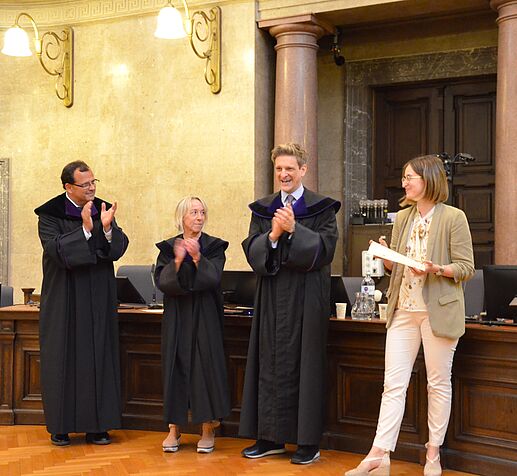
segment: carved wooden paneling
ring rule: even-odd
[[[456,205],[465,212],[467,216],[473,240],[475,264],[475,267],[479,269],[486,265],[493,263],[494,247],[494,229],[493,229],[495,205],[495,191],[494,186],[470,186],[466,187],[462,186],[455,187],[456,201]]]
[[[478,443],[482,441],[486,444],[503,447],[508,446],[517,450],[517,418],[517,382],[511,383],[481,380],[455,378],[455,389],[457,393],[458,409],[461,413],[457,421],[460,422],[460,427],[456,429],[456,438],[473,443]]]
[[[161,358],[160,354],[154,354],[141,350],[128,350],[126,356],[126,380],[125,384],[127,405],[137,404],[142,405],[161,406],[163,402],[163,390],[161,374]]]
[[[229,355],[227,360],[228,364],[228,375],[231,386],[230,391],[232,411],[240,411],[242,404],[242,398],[246,365],[247,360],[246,355]]]
[[[467,214],[471,229],[477,229],[482,230],[485,224],[494,221],[494,191],[493,187],[471,187],[467,188],[461,187],[456,188],[457,198],[457,205]]]
[[[434,152],[440,149],[440,132],[441,92],[439,88],[418,87],[375,89],[375,116],[374,175],[374,198],[388,198],[389,210],[398,210],[398,200],[403,194],[400,179],[404,163],[416,156]]]
[[[453,368],[453,407],[446,441],[442,448],[442,462],[449,468],[466,471],[486,476],[506,476],[517,473],[517,425],[515,417],[517,409],[517,329],[484,327],[470,324],[459,343]],[[374,437],[382,389],[386,330],[383,322],[334,321],[330,321],[328,341],[327,419],[321,447],[360,452],[367,451]],[[160,356],[160,318],[133,311],[122,313],[120,320],[123,412],[123,427],[163,431],[167,428],[162,419]],[[39,408],[37,377],[39,367],[37,353],[37,310],[21,317],[19,328],[24,330],[17,336],[17,328],[4,323],[17,320],[11,312],[12,319],[6,319],[6,311],[0,310],[0,352],[8,357],[11,344],[18,373],[5,372],[7,359],[1,361],[0,423],[14,423],[8,419],[15,414],[17,423],[37,424],[43,422],[42,412]],[[424,457],[424,444],[427,440],[427,413],[425,365],[420,351],[415,363],[407,396],[405,414],[394,458],[420,462]],[[221,433],[228,436],[237,435],[243,382],[251,319],[230,317],[225,320],[225,348],[233,411],[223,422]],[[13,408],[9,409],[9,392],[15,387],[18,397],[13,399]],[[194,426],[187,431],[198,431]]]
[[[15,353],[14,362],[14,372],[15,376],[13,390],[13,405],[16,409],[15,416],[15,423],[23,424],[32,423],[44,424],[44,418],[40,382],[40,359],[38,329],[38,323],[34,321],[19,321],[16,326],[17,332],[14,349]]]
[[[488,79],[446,86],[444,92],[444,138],[445,150],[452,155],[462,152],[470,154],[476,159],[467,165],[456,166],[454,180],[452,203],[465,211],[471,227],[476,269],[493,262],[494,230],[495,153],[495,128],[496,84],[494,80]]]
[[[121,378],[122,391],[122,421],[125,428],[145,428],[163,431],[167,427],[163,420],[163,389],[161,369],[161,316],[140,315],[136,316],[129,311],[119,313]]]
[[[0,375],[2,384],[0,388],[0,424],[14,424],[13,398],[13,387],[14,377],[13,373],[14,359],[14,340],[15,336],[14,329],[14,321],[4,321],[0,321]]]
[[[227,369],[229,384],[231,405],[232,409],[230,414],[224,421],[221,432],[225,436],[238,436],[238,431],[244,383],[244,378],[246,366],[249,337],[252,319],[250,317],[236,316],[230,316],[225,319],[224,328],[224,341]]]
[[[337,387],[338,391],[337,412],[337,422],[341,424],[359,424],[367,426],[376,427],[383,386],[383,369],[362,368],[354,366],[350,366],[342,363],[338,366],[337,375]]]
[[[453,368],[453,408],[446,443],[447,465],[454,469],[460,469],[478,474],[484,474],[492,476],[504,476],[517,473],[517,418],[517,355],[515,351],[517,344],[517,332],[511,332],[498,329],[477,326],[468,330],[464,338],[460,339]]]
[[[31,350],[25,349],[23,357],[24,359],[24,373],[23,400],[28,401],[41,401],[40,369],[40,355],[39,348]]]

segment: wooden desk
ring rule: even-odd
[[[449,468],[490,476],[506,476],[517,473],[517,329],[509,327],[488,327],[468,323],[466,335],[459,342],[453,369],[453,408],[446,440],[443,447],[442,461]],[[331,319],[329,323],[327,424],[322,447],[365,453],[370,446],[375,432],[383,383],[385,330],[384,323],[377,321],[368,322]],[[123,410],[123,427],[130,429],[166,430],[162,419],[162,391],[160,357],[160,339],[161,315],[137,310],[120,310],[119,315]],[[44,424],[40,394],[39,375],[38,309],[26,305],[0,309],[0,424]],[[423,445],[427,440],[427,403],[425,366],[421,352],[415,363],[408,392],[406,407],[395,458],[423,463],[425,456]],[[247,317],[227,317],[225,321],[225,346],[233,412],[224,420],[221,431],[224,436],[237,436],[248,341],[251,319]]]

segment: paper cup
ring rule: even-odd
[[[387,304],[384,304],[380,303],[379,305],[378,303],[379,309],[379,318],[384,321],[387,320]]]
[[[345,319],[346,313],[347,303],[336,303],[336,317],[339,319]]]

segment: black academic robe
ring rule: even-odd
[[[112,240],[109,244],[104,235],[100,220],[101,200],[96,198],[92,209],[93,227],[91,239],[85,240],[80,212],[63,194],[52,199],[34,211],[39,216],[38,227],[39,235],[43,248],[43,277],[40,308],[40,353],[42,397],[47,428],[50,433],[89,432],[99,432],[121,427],[120,371],[116,289],[113,262],[123,255],[128,245],[127,237],[114,221],[112,225]],[[106,202],[107,209],[112,206]]]
[[[195,424],[223,418],[231,411],[223,341],[223,304],[221,286],[221,281],[225,258],[225,253],[228,243],[218,238],[202,233],[200,238],[201,258],[196,267],[188,253],[177,273],[174,261],[174,242],[179,236],[157,244],[160,251],[157,261],[155,276],[157,285],[164,294],[164,312],[162,324],[162,367],[164,386],[164,419],[167,423],[186,424],[188,420],[188,410],[191,409],[191,421]]]
[[[251,204],[252,218],[248,237],[242,244],[248,261],[258,277],[254,314],[250,337],[244,386],[239,433],[243,437],[264,439],[279,443],[289,442],[304,445],[319,445],[322,434],[325,417],[326,349],[328,322],[330,315],[330,268],[338,236],[335,214],[340,209],[340,203],[330,198],[324,197],[305,189],[303,196],[294,205],[296,225],[294,235],[282,234],[276,249],[272,248],[268,235],[271,230],[271,220],[276,209],[283,206],[278,192]]]

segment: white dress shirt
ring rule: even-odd
[[[110,230],[107,232],[103,231],[108,242],[111,243],[112,239],[112,229],[110,226]],[[87,231],[83,224],[83,232],[86,239],[86,241],[90,239],[92,235],[91,232]],[[68,195],[68,193],[65,193],[66,198],[76,207],[78,208],[82,208],[73,201]]]
[[[300,187],[291,193],[286,193],[286,192],[282,190],[281,193],[281,200],[285,208],[286,205],[287,207],[287,198],[290,194],[294,199],[291,204],[293,206],[295,202],[301,198],[303,194],[304,190],[304,189],[303,185],[300,185]],[[277,248],[279,242],[270,240],[271,246],[273,249]],[[291,238],[292,234],[290,234],[289,239]]]

